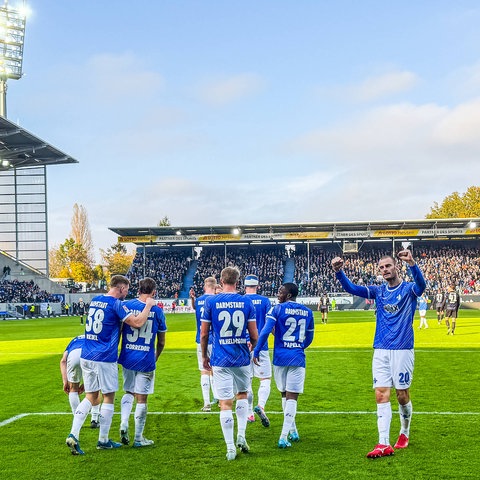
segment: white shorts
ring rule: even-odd
[[[155,371],[147,372],[141,372],[132,370],[122,367],[123,379],[123,385],[124,391],[137,394],[145,395],[154,394],[154,387]]]
[[[272,372],[271,363],[269,353],[268,351],[260,351],[259,360],[260,365],[256,365],[253,361],[253,351],[252,354],[252,374],[251,372],[252,377],[261,378],[271,378]]]
[[[197,344],[197,355],[198,367],[200,371],[205,370],[203,366],[202,353],[200,344]],[[209,344],[208,347],[207,352],[209,357],[211,357],[212,348],[212,344]]]
[[[423,310],[419,310],[419,313],[421,317],[427,316],[426,315],[427,311],[422,309]]]
[[[274,376],[277,388],[280,392],[284,392],[299,393],[299,394],[303,393],[305,377],[305,367],[295,366],[279,366],[273,365]]]
[[[101,362],[86,360],[81,358],[80,359],[84,382],[85,392],[88,393],[100,391],[104,394],[115,392],[118,390],[118,368],[116,362]]]
[[[238,392],[247,392],[250,386],[251,372],[251,365],[241,367],[221,367],[213,366],[212,368],[216,394],[216,397],[220,400],[226,400],[233,399]]]
[[[372,362],[373,388],[382,387],[393,387],[402,390],[410,388],[413,377],[414,363],[414,353],[413,349],[409,350],[395,350],[375,349]]]
[[[82,379],[82,372],[80,364],[80,358],[82,350],[83,349],[79,348],[73,350],[68,353],[67,358],[67,380],[72,383],[79,383]]]

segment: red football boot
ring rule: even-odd
[[[398,438],[396,444],[395,442],[394,448],[397,449],[407,448],[409,443],[409,438],[404,434],[400,434]]]
[[[390,456],[394,454],[394,452],[393,448],[389,445],[387,445],[377,444],[373,450],[367,454],[367,458],[379,458],[381,457]]]

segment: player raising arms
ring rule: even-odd
[[[286,283],[280,287],[277,296],[279,303],[268,312],[265,325],[260,334],[257,346],[254,350],[254,362],[259,364],[259,357],[263,347],[267,342],[269,335],[274,327],[274,350],[273,354],[274,376],[277,387],[282,396],[282,405],[284,413],[284,421],[278,445],[279,448],[291,447],[290,441],[299,442],[299,437],[295,421],[298,397],[303,392],[305,376],[305,355],[304,350],[311,344],[314,334],[314,321],[312,311],[307,307],[296,302],[298,291],[297,285],[293,283]]]
[[[147,321],[150,310],[155,303],[154,299],[148,299],[142,312],[137,316],[125,306],[122,301],[127,295],[130,281],[122,275],[115,275],[111,278],[109,291],[104,295],[100,295],[92,299],[85,325],[85,338],[80,359],[86,395],[75,411],[71,432],[65,440],[73,455],[84,455],[78,440],[80,430],[92,406],[100,404],[100,391],[103,395],[103,403],[101,409],[99,438],[96,449],[111,449],[120,447],[121,443],[114,442],[109,439],[109,432],[113,416],[115,393],[118,389],[118,370],[117,363],[120,332],[123,322],[136,328],[140,328]]]
[[[339,256],[332,259],[332,266],[343,288],[349,293],[365,298],[374,299],[376,303],[376,330],[374,340],[374,352],[372,365],[373,381],[377,406],[377,423],[379,434],[379,442],[372,451],[367,454],[368,459],[391,455],[395,452],[390,445],[389,436],[392,413],[390,399],[391,387],[395,388],[399,407],[401,430],[394,448],[404,448],[408,447],[412,407],[409,390],[412,380],[414,365],[414,345],[413,322],[418,297],[425,291],[425,280],[410,251],[406,249],[398,252],[398,258],[408,264],[414,282],[406,282],[399,275],[395,259],[391,256],[383,256],[378,263],[378,269],[386,282],[380,286],[361,286],[353,284],[346,276],[342,269],[344,262]]]
[[[130,441],[128,429],[130,416],[135,398],[137,402],[135,412],[135,435],[133,447],[143,447],[153,445],[155,441],[147,439],[143,436],[147,413],[147,400],[149,395],[154,393],[154,387],[156,363],[165,345],[165,333],[167,329],[163,310],[155,304],[150,310],[147,322],[140,329],[124,324],[122,332],[122,345],[118,362],[123,368],[123,384],[125,393],[121,401],[121,416],[120,435],[121,443],[128,445]],[[125,305],[135,314],[139,314],[144,308],[148,299],[154,297],[156,293],[156,282],[151,278],[147,277],[139,281],[138,298],[127,301]]]
[[[249,450],[245,436],[248,412],[247,392],[250,384],[250,352],[247,343],[247,329],[249,334],[252,347],[257,344],[258,334],[255,319],[255,308],[251,300],[247,297],[237,293],[236,288],[240,275],[239,269],[233,267],[227,267],[222,270],[220,280],[223,287],[223,292],[207,299],[202,316],[201,334],[200,339],[202,351],[204,370],[213,370],[215,389],[219,400],[220,412],[220,422],[227,449],[227,460],[233,460],[237,457],[234,439],[233,399],[236,395],[236,413],[238,425],[236,445],[246,454]],[[208,353],[208,344],[210,327],[213,331],[213,340],[211,358]]]

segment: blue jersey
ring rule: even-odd
[[[423,297],[419,297],[418,300],[418,309],[421,310],[427,310],[427,306],[428,307],[426,299]]]
[[[155,341],[158,332],[167,332],[164,312],[159,306],[153,306],[149,313],[148,319],[142,327],[136,328],[123,324],[121,350],[118,363],[128,369],[141,372],[150,372],[156,369]],[[140,314],[145,307],[145,302],[138,299],[134,299],[126,302],[126,306],[136,315]]]
[[[403,281],[396,287],[391,288],[385,283],[380,286],[360,286],[352,284],[342,271],[335,273],[346,291],[365,298],[375,299],[376,305],[376,328],[373,348],[381,349],[396,350],[413,349],[414,344],[413,321],[417,303],[417,297],[421,296],[425,288],[425,281],[417,265],[409,267],[416,283]]]
[[[262,330],[265,324],[266,316],[268,312],[271,308],[271,303],[268,298],[258,294],[254,293],[255,294],[245,294],[251,299],[256,311],[256,321],[258,333]],[[268,342],[261,348],[268,351]]]
[[[104,362],[116,362],[118,357],[118,346],[121,327],[123,322],[131,313],[127,306],[120,300],[108,295],[101,295],[93,298],[89,308],[85,326],[85,339],[82,351],[81,358],[88,360]]]
[[[80,335],[75,337],[70,341],[65,350],[66,351],[70,354],[70,352],[76,349],[82,348],[84,343],[85,335]]]
[[[220,294],[212,296],[205,302],[204,309],[201,321],[210,323],[213,336],[212,352],[210,363],[213,366],[226,367],[238,367],[250,365],[250,356],[249,349],[247,345],[247,323],[255,320],[255,307],[249,298],[243,295],[236,293],[220,293]]]
[[[195,306],[196,324],[197,328],[195,341],[198,345],[200,343],[200,339],[201,321],[202,315],[204,308],[205,302],[209,297],[215,294],[205,294],[195,299]],[[208,343],[211,344],[212,342],[212,331],[210,330]]]
[[[308,334],[310,343],[313,337],[314,325],[314,320],[312,311],[307,307],[297,302],[289,301],[277,305],[271,309],[267,315],[267,321],[274,320],[274,341],[273,364],[277,366],[296,366],[305,367],[305,354],[304,352],[305,346],[304,342]]]

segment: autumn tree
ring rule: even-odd
[[[465,218],[480,217],[480,187],[474,186],[470,186],[464,194],[459,194],[458,192],[454,192],[446,197],[441,204],[434,202],[434,206],[431,208],[430,213],[426,215],[426,218],[432,219],[443,218]]]
[[[88,266],[92,269],[94,261],[93,245],[90,227],[89,224],[87,211],[84,206],[75,203],[73,209],[73,214],[71,222],[71,237],[75,242],[76,244],[81,245],[86,253],[86,257],[88,261]]]
[[[82,245],[76,243],[73,238],[67,238],[65,242],[58,247],[50,250],[50,276],[58,278],[71,278],[78,282],[82,281],[91,282],[94,278],[93,270],[88,259],[88,254]]]
[[[112,275],[119,274],[125,275],[131,266],[135,255],[133,254],[129,254],[126,247],[120,243],[116,243],[106,250],[100,249],[101,256],[104,264],[107,270],[106,275],[108,281]]]
[[[60,246],[51,248],[49,252],[49,271],[51,277],[60,278],[71,278],[78,282],[86,282],[91,283],[97,276],[93,269],[94,262],[93,245],[86,209],[82,205],[75,204],[73,208],[73,214],[71,222],[71,235]]]

